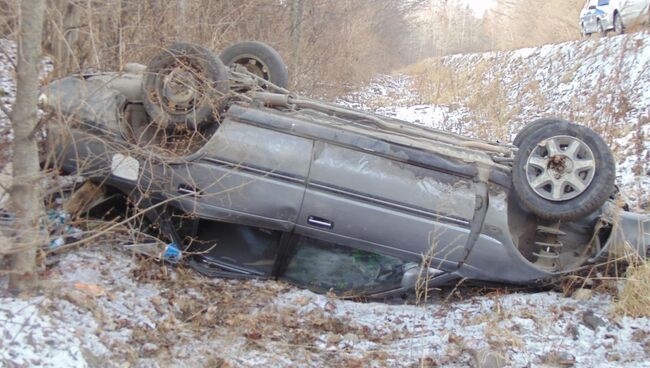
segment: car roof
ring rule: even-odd
[[[508,185],[507,175],[511,169],[496,163],[489,154],[482,150],[462,146],[462,142],[477,142],[482,145],[487,143],[471,140],[448,133],[429,130],[430,137],[417,136],[417,132],[423,132],[422,128],[412,130],[413,124],[399,121],[402,126],[390,131],[378,127],[332,116],[310,110],[304,110],[285,112],[270,108],[243,106],[235,104],[229,108],[226,114],[226,120],[266,127],[273,130],[286,132],[290,134],[305,136],[309,138],[325,141],[359,150],[368,151],[405,162],[431,167],[468,177],[477,176],[482,171],[493,180],[503,185]],[[499,178],[495,178],[493,172],[500,172]],[[438,133],[442,140],[433,139]]]

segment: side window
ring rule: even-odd
[[[598,6],[604,6],[609,5],[610,1],[611,0],[598,0]]]
[[[342,296],[349,296],[390,290],[400,288],[405,263],[400,259],[375,253],[342,246],[306,237],[300,237],[296,245],[294,253],[290,259],[284,278],[298,284],[316,291],[325,292],[331,290]]]
[[[185,236],[185,241],[189,246],[188,251],[200,258],[204,264],[212,266],[223,271],[254,275],[271,275],[276,256],[281,232],[255,227],[201,219],[187,221],[179,226],[181,234]],[[178,216],[175,221],[179,223]]]

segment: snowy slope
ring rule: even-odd
[[[604,136],[614,151],[618,162],[618,182],[635,207],[648,209],[650,198],[650,34],[646,32],[607,38],[584,40],[506,52],[454,55],[439,59],[427,60],[404,70],[404,74],[393,77],[383,76],[360,92],[353,93],[341,99],[344,103],[433,127],[490,140],[511,141],[522,126],[540,117],[556,116],[589,126]]]

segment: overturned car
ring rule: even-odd
[[[151,223],[158,223],[164,235],[191,254],[187,263],[203,274],[222,277],[282,279],[320,292],[333,291],[341,295],[383,296],[408,292],[424,279],[430,287],[463,278],[485,281],[524,284],[547,280],[614,257],[645,257],[650,243],[650,218],[623,210],[617,201],[614,158],[602,138],[588,128],[557,119],[543,119],[525,126],[511,146],[480,141],[365,112],[302,97],[287,90],[287,69],[277,52],[261,42],[244,42],[225,49],[219,57],[203,47],[177,43],[154,57],[147,66],[131,64],[122,72],[72,76],[52,82],[43,90],[46,105],[61,118],[48,129],[50,164],[65,173],[80,175],[137,203]]]

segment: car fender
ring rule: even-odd
[[[602,222],[611,224],[611,231],[607,240],[595,257],[591,260],[592,262],[616,259],[624,259],[628,260],[641,259],[650,255],[650,215],[634,213],[621,210],[612,203],[608,201],[603,208]]]

